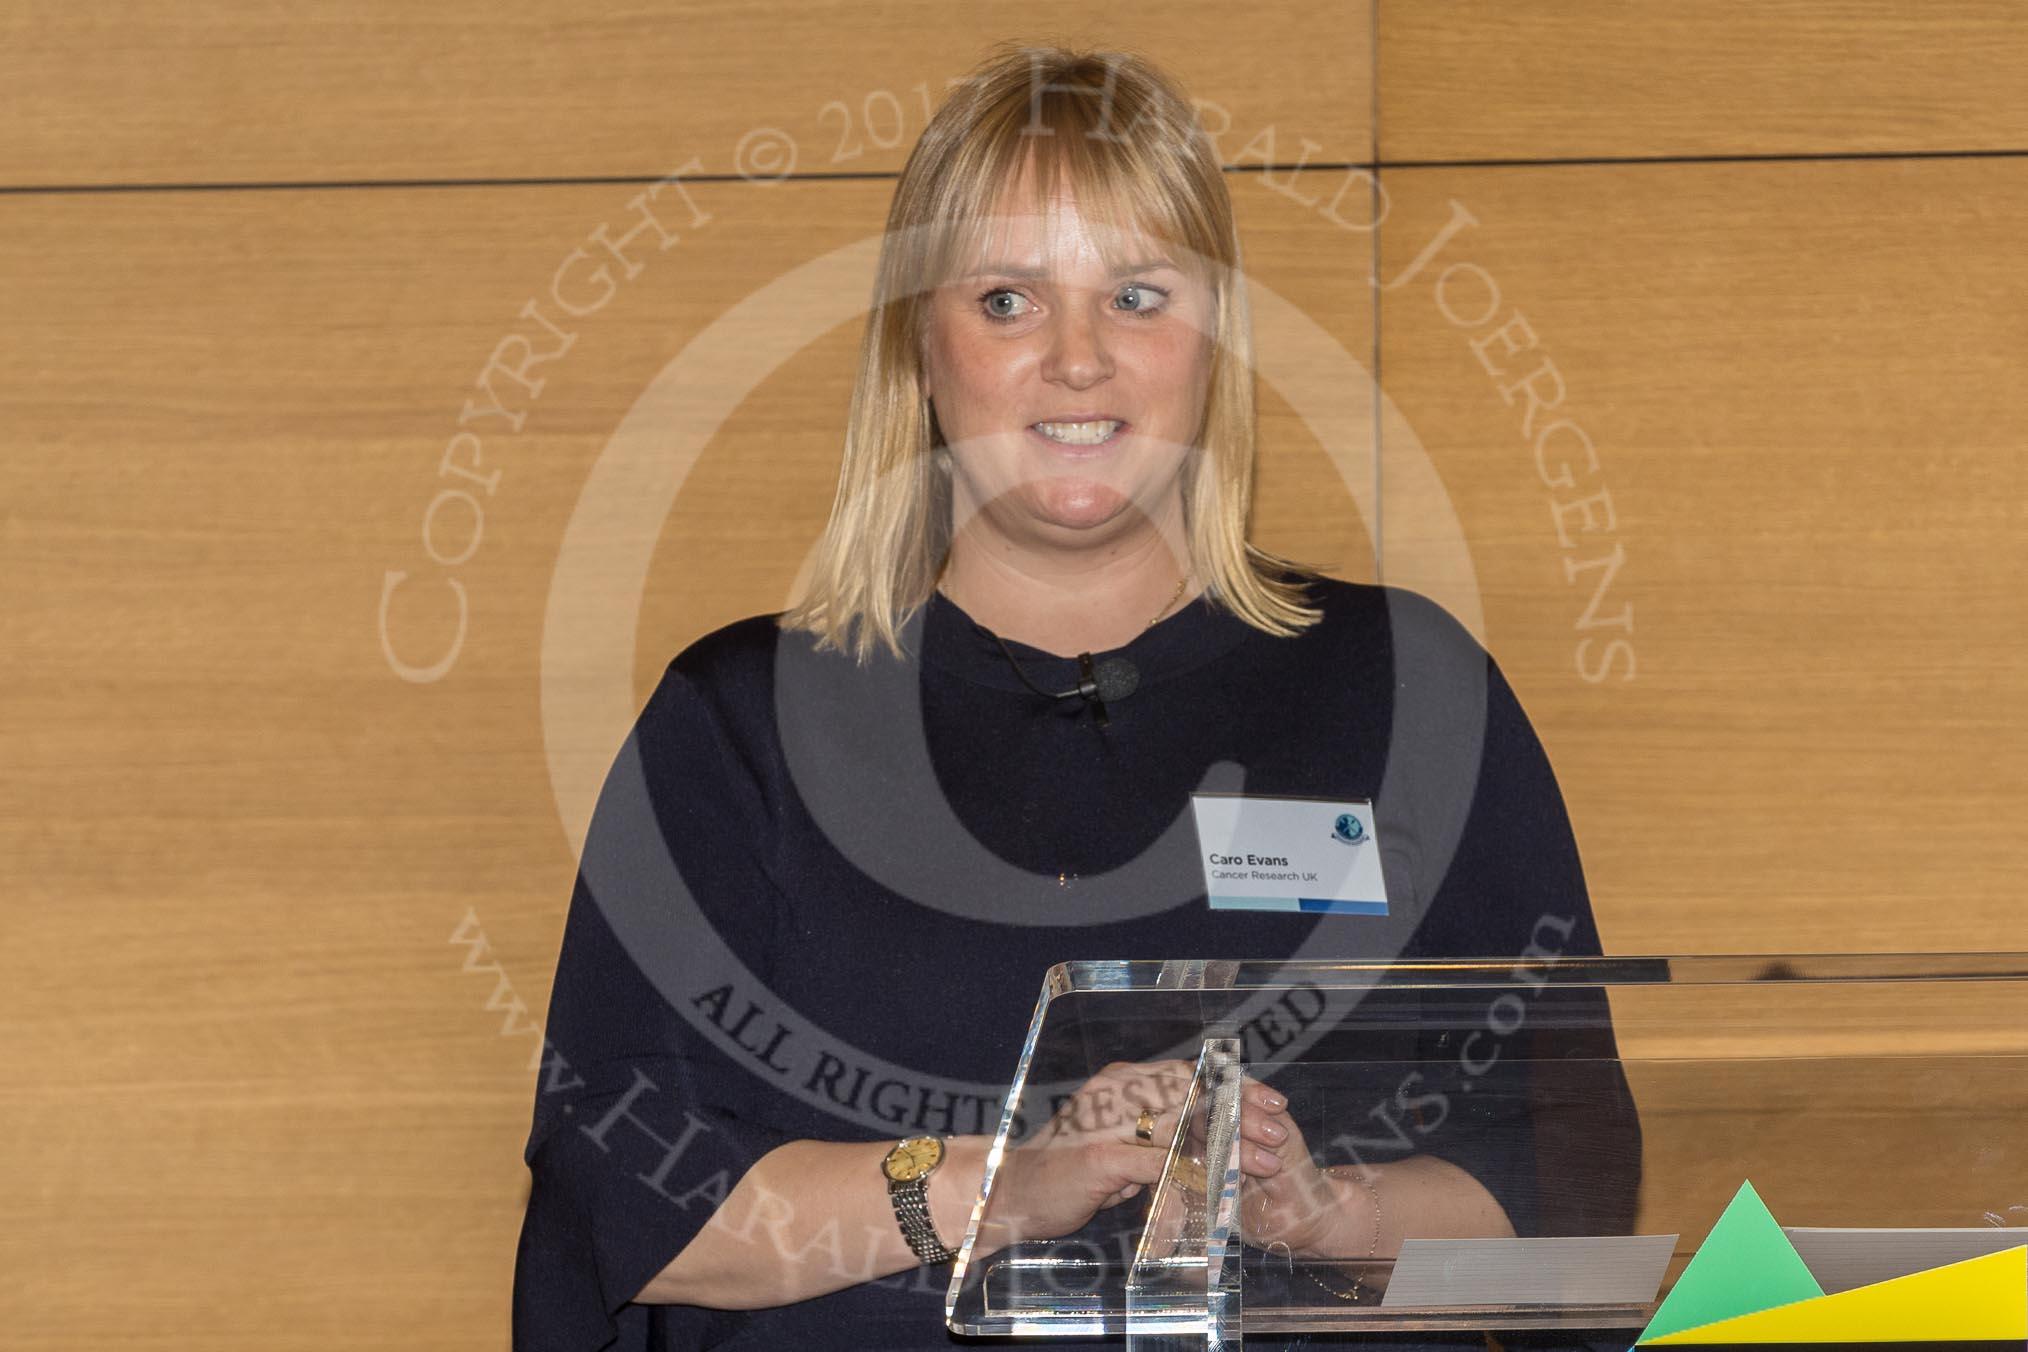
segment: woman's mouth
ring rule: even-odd
[[[1075,451],[1096,449],[1112,444],[1124,433],[1129,424],[1112,418],[1078,422],[1046,422],[1030,425],[1030,432],[1057,447]]]

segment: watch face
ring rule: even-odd
[[[925,1176],[940,1163],[943,1155],[943,1143],[938,1137],[919,1137],[902,1141],[889,1152],[882,1165],[887,1177],[896,1182],[910,1182]]]

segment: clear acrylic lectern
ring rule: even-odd
[[[946,1301],[954,1332],[1038,1339],[1125,1333],[1132,1352],[1275,1346],[1297,1332],[1347,1339],[1428,1331],[1592,1330],[1630,1343],[1666,1298],[1723,1213],[1734,1231],[1754,1222],[1798,1254],[1827,1294],[2028,1243],[2028,953],[1955,955],[1652,957],[1380,963],[1080,962],[1054,968],[1045,983]],[[1100,1138],[1133,1146],[1141,1106],[1161,1107],[1160,1180],[1068,1231],[1033,1214],[1053,1150]],[[1248,1079],[1273,1087],[1325,1180],[1299,1232],[1286,1228],[1286,1202],[1242,1167],[1241,1092]],[[1089,1087],[1121,1065],[1166,1069],[1176,1093],[1158,1104]]]

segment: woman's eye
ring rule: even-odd
[[[1015,292],[1004,288],[998,288],[982,293],[978,300],[986,307],[985,312],[989,318],[999,320],[1015,319],[1021,312],[1017,310],[999,308],[996,303],[1001,300],[1013,301],[1026,304],[1025,299]]]
[[[1126,288],[1122,294],[1138,294],[1142,299],[1134,306],[1132,312],[1140,314],[1154,314],[1165,308],[1169,293],[1160,288],[1144,284],[1133,284]]]

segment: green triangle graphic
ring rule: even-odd
[[[1640,1337],[1640,1342],[1825,1294],[1749,1181],[1742,1184]]]

